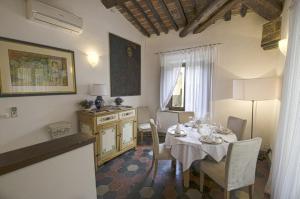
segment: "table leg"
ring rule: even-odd
[[[189,169],[183,172],[184,183],[184,187],[186,188],[189,188],[190,176],[190,170]]]

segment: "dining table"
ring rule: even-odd
[[[220,133],[214,133],[215,137],[221,138],[222,142],[220,143],[208,143],[203,141],[203,136],[208,136],[212,133],[211,129],[215,126],[208,124],[203,124],[199,127],[195,128],[191,126],[180,124],[180,131],[184,132],[183,136],[179,136],[174,133],[178,126],[179,125],[174,125],[168,128],[165,141],[165,147],[170,148],[171,150],[171,155],[182,164],[184,184],[185,189],[189,187],[190,175],[190,167],[194,161],[203,159],[208,156],[212,158],[214,161],[219,162],[227,155],[229,144],[238,141],[236,136],[232,131],[226,134]]]

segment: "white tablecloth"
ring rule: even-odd
[[[166,137],[165,144],[166,147],[171,148],[171,152],[172,156],[182,163],[183,167],[183,172],[189,169],[191,165],[195,160],[199,160],[203,159],[208,155],[218,162],[222,160],[226,156],[228,148],[230,142],[234,142],[238,140],[235,134],[224,135],[218,134],[226,141],[221,144],[213,145],[215,144],[205,144],[199,141],[199,139],[203,134],[198,133],[196,128],[186,127],[182,126],[181,129],[187,133],[187,136],[183,137],[176,137],[169,133],[177,127],[173,126],[168,129]]]

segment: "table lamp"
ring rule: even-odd
[[[103,84],[93,84],[90,91],[90,95],[93,96],[97,96],[95,100],[95,105],[97,110],[99,111],[104,105],[104,101],[102,97],[103,96],[107,95],[107,91],[105,85]]]
[[[257,79],[245,79],[233,80],[233,99],[251,101],[252,103],[251,129],[251,140],[253,137],[253,130],[254,110],[254,106],[256,101],[272,100],[277,99],[279,98],[280,88],[280,82],[279,78],[259,78]]]

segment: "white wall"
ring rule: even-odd
[[[281,75],[284,61],[284,56],[277,50],[264,51],[260,46],[260,42],[262,37],[262,26],[266,21],[254,13],[250,13],[244,19],[239,16],[234,16],[230,22],[226,22],[221,20],[216,23],[200,34],[190,35],[184,38],[179,38],[177,32],[170,32],[168,35],[154,36],[146,41],[146,67],[153,68],[152,74],[157,76],[153,89],[159,89],[159,60],[155,52],[178,49],[206,44],[217,43],[223,43],[219,48],[219,58],[214,77],[214,111],[215,121],[226,125],[227,117],[232,115],[247,119],[248,121],[245,138],[249,138],[250,132],[251,103],[247,102],[232,100],[232,80],[238,78],[248,78],[269,77]],[[275,129],[278,112],[279,101],[268,101],[266,102],[258,102],[256,109],[255,131],[255,135],[263,137],[263,145],[269,146],[272,142],[272,139]],[[159,101],[159,93],[156,93],[157,105]]]
[[[0,98],[0,114],[7,112],[9,107],[16,106],[19,111],[19,117],[14,119],[0,119],[0,152],[11,150],[20,147],[47,140],[49,137],[45,130],[45,126],[50,123],[63,120],[72,122],[74,132],[77,132],[76,116],[76,112],[80,107],[76,104],[80,101],[87,98],[87,88],[89,84],[96,83],[104,83],[109,86],[109,47],[108,32],[113,33],[140,44],[142,48],[142,96],[124,97],[125,105],[131,105],[135,106],[142,105],[155,100],[156,92],[148,82],[149,77],[152,73],[152,68],[145,68],[144,59],[145,38],[119,13],[114,13],[105,9],[100,0],[45,0],[43,1],[55,6],[69,11],[83,18],[84,22],[84,32],[79,36],[64,32],[55,28],[35,23],[30,21],[25,18],[25,0],[0,0],[0,36],[67,49],[75,51],[76,75],[78,95],[63,95],[27,97]],[[97,67],[93,68],[87,63],[86,54],[89,51],[97,51],[100,55],[100,62]],[[106,98],[108,102],[109,97]]]
[[[7,174],[0,176],[0,198],[3,199],[55,199],[53,198],[62,199],[97,199],[95,172],[93,150],[93,144],[88,145],[52,158],[46,160],[23,168]]]

